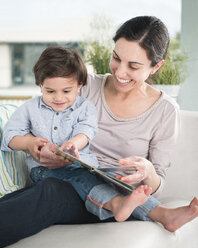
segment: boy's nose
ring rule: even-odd
[[[61,101],[63,97],[62,94],[56,94],[55,97],[56,102],[57,101]]]

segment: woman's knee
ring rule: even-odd
[[[48,200],[56,201],[58,200],[62,201],[68,199],[67,196],[72,194],[75,195],[76,193],[71,184],[70,184],[59,179],[53,178],[47,178],[42,181],[36,184],[36,188],[38,188],[38,192],[39,190],[41,194],[43,199]]]

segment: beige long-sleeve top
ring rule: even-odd
[[[161,183],[157,191],[152,195],[158,197],[164,186],[167,168],[170,166],[170,155],[176,140],[178,134],[179,120],[179,108],[177,103],[170,97],[163,92],[157,102],[152,107],[142,114],[134,118],[125,119],[116,117],[111,111],[107,105],[104,95],[104,86],[108,75],[100,75],[90,74],[88,77],[88,81],[86,86],[82,87],[81,91],[81,95],[91,100],[97,108],[98,114],[99,133],[92,141],[91,149],[96,155],[99,161],[99,165],[103,167],[108,166],[114,166],[118,165],[118,159],[131,156],[140,156],[151,161],[154,166],[157,173],[161,179]]]

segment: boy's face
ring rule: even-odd
[[[82,85],[78,85],[78,83],[75,77],[66,77],[68,78],[60,77],[55,77],[53,78],[47,78],[43,81],[43,85],[40,85],[42,94],[43,95],[43,99],[44,103],[54,109],[55,111],[59,112],[64,110],[69,107],[74,103],[76,99],[76,95],[77,95]]]

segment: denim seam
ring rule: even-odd
[[[88,200],[99,207],[99,208],[103,208],[104,204],[102,204],[94,200],[88,195],[87,196],[87,200]]]

